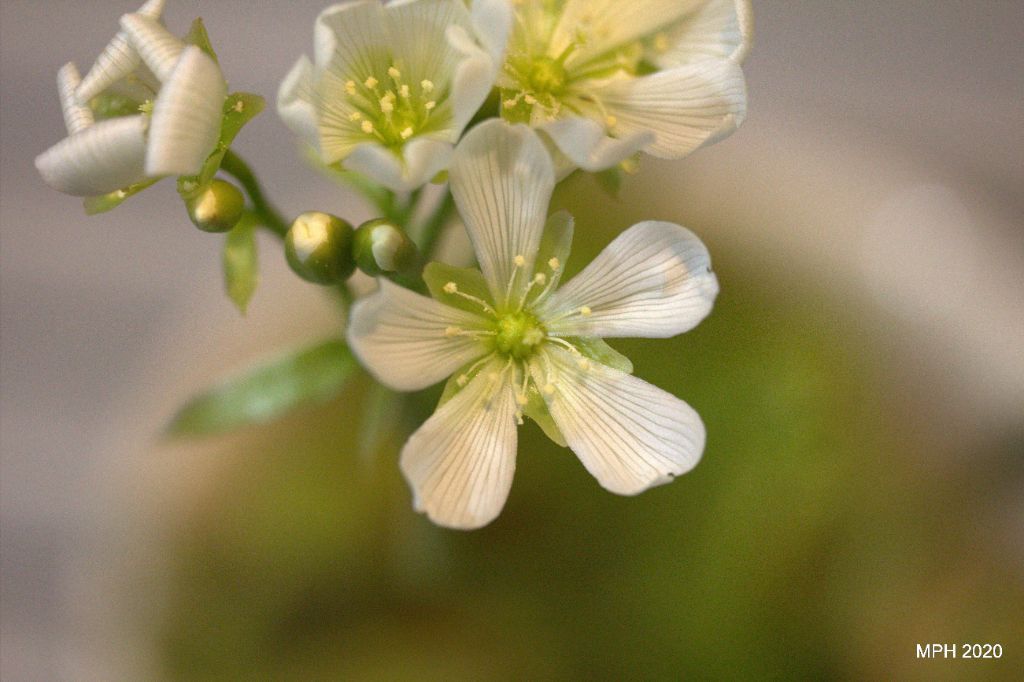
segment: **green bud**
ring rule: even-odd
[[[215,179],[203,187],[199,188],[187,198],[186,204],[191,221],[201,230],[213,233],[230,231],[238,222],[242,216],[245,204],[244,198],[240,190],[232,184],[223,180]]]
[[[352,253],[353,229],[349,223],[335,216],[320,212],[306,212],[296,218],[285,237],[285,255],[290,266],[301,278],[314,283],[328,285],[338,283],[347,279],[355,269]]]
[[[356,263],[363,272],[375,277],[385,272],[400,272],[414,265],[417,253],[415,245],[400,227],[386,219],[380,218],[363,223],[355,232],[354,252]]]

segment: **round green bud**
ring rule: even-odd
[[[285,240],[285,255],[290,266],[301,278],[314,283],[326,285],[339,283],[347,279],[355,269],[352,253],[353,229],[349,223],[333,215],[316,211],[304,213],[297,217],[288,231]]]
[[[196,190],[188,199],[186,203],[190,220],[201,230],[213,233],[230,231],[238,222],[243,215],[245,200],[240,190],[232,184],[223,180],[217,179]]]
[[[354,245],[355,260],[360,270],[369,275],[376,276],[386,272],[400,272],[413,266],[416,261],[417,251],[415,245],[401,228],[387,219],[380,218],[363,223],[356,231]]]

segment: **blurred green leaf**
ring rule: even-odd
[[[212,46],[204,24],[201,18],[196,18],[193,22],[188,33],[185,37],[185,42],[198,47],[215,61],[219,63],[217,56]]]
[[[358,365],[344,341],[332,339],[281,357],[194,398],[177,413],[166,431],[171,435],[177,436],[213,434],[241,426],[270,420],[302,404],[325,402],[338,395]]]
[[[258,267],[258,255],[255,234],[257,222],[251,215],[247,213],[227,235],[223,255],[223,263],[226,292],[244,316],[246,313],[248,304],[256,288],[259,276]]]
[[[150,179],[135,184],[123,189],[114,191],[104,195],[91,197],[87,197],[82,201],[87,215],[95,215],[109,211],[117,207],[128,198],[154,184],[159,179]]]

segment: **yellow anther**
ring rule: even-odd
[[[518,99],[508,99],[503,101],[503,107],[507,109],[511,109],[515,107],[518,103]]]
[[[428,101],[424,104],[424,108],[428,111],[433,110],[436,106],[436,102],[432,100]]]
[[[614,128],[617,124],[617,118],[613,115],[609,115],[605,117],[605,123],[608,128]]]
[[[591,365],[590,361],[585,358],[580,358],[577,363],[580,369],[585,371],[590,369]]]
[[[391,98],[387,96],[380,99],[379,104],[381,111],[386,114],[392,113],[394,110],[394,106],[393,102]]]
[[[547,279],[546,275],[542,273],[536,273],[534,276],[533,281],[538,284],[542,285],[546,283]]]
[[[372,89],[378,85],[379,81],[374,77],[370,75],[364,82],[365,87]]]
[[[670,46],[668,36],[664,33],[658,33],[654,38],[653,44],[655,49],[659,52],[664,52],[668,50]]]
[[[519,393],[516,397],[516,402],[521,406],[526,406],[529,402],[528,396]]]
[[[452,281],[445,283],[443,291],[448,294],[456,294],[458,291],[458,287],[456,283]]]
[[[531,106],[537,104],[538,100],[533,95],[527,94],[523,98],[525,102]]]
[[[553,257],[549,259],[547,264],[552,271],[557,271],[560,267],[560,262],[557,257]]]
[[[356,95],[356,83],[352,80],[348,80],[345,84],[345,90],[347,94],[352,95]]]
[[[451,337],[458,336],[462,333],[462,329],[456,326],[450,326],[445,329],[445,337]]]
[[[463,374],[458,376],[456,380],[456,384],[460,387],[464,387],[468,383],[469,379],[468,375]]]
[[[364,120],[361,125],[362,131],[367,134],[371,134],[374,132],[374,128],[373,123],[367,120]]]
[[[583,316],[586,317],[591,315],[592,313],[592,309],[588,306],[583,306],[579,309],[579,313]]]
[[[400,135],[403,140],[409,139],[414,133],[413,128],[411,127],[407,127],[400,132]]]
[[[543,387],[543,391],[546,395],[550,396],[554,394],[556,390],[554,384],[548,383]]]
[[[404,84],[400,88],[399,93],[402,98],[408,99],[410,96],[410,89],[408,85]]]
[[[358,121],[362,119],[362,115],[360,111],[355,111],[350,114],[349,119],[354,122],[354,121]]]
[[[387,72],[389,76],[393,79],[397,80],[401,77],[401,73],[398,69],[393,66],[390,66]]]
[[[522,255],[516,255],[513,260],[516,267],[523,267],[526,263],[526,258]]]
[[[240,113],[244,110],[245,106],[244,102],[241,99],[234,104],[232,108],[236,113]]]
[[[426,79],[421,81],[420,85],[421,89],[424,93],[431,93],[434,89],[434,83],[431,81]]]

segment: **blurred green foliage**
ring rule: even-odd
[[[978,466],[975,484],[928,467],[928,451],[885,388],[885,362],[849,312],[808,283],[778,277],[715,246],[714,226],[695,226],[711,247],[722,288],[714,313],[694,331],[674,339],[611,342],[634,361],[636,374],[689,401],[706,420],[709,438],[703,461],[691,474],[632,499],[602,491],[569,451],[550,443],[531,422],[521,429],[516,481],[504,513],[486,529],[465,534],[438,528],[414,513],[397,465],[397,452],[408,433],[429,414],[439,390],[406,400],[385,395],[391,425],[371,460],[357,456],[362,408],[370,383],[356,379],[341,398],[225,444],[223,455],[234,463],[182,515],[172,553],[171,590],[158,635],[165,671],[175,679],[410,680],[851,678],[856,679],[992,679],[1014,669],[1008,662],[916,661],[917,641],[999,641],[1016,660],[1024,634],[1020,616],[1024,595],[1019,567],[1007,563],[996,541],[976,539],[997,456]],[[576,246],[568,269],[577,270],[619,231],[639,218],[660,218],[580,190],[580,180],[572,180],[559,200],[577,215]],[[1019,465],[1003,483],[1019,489]]]

